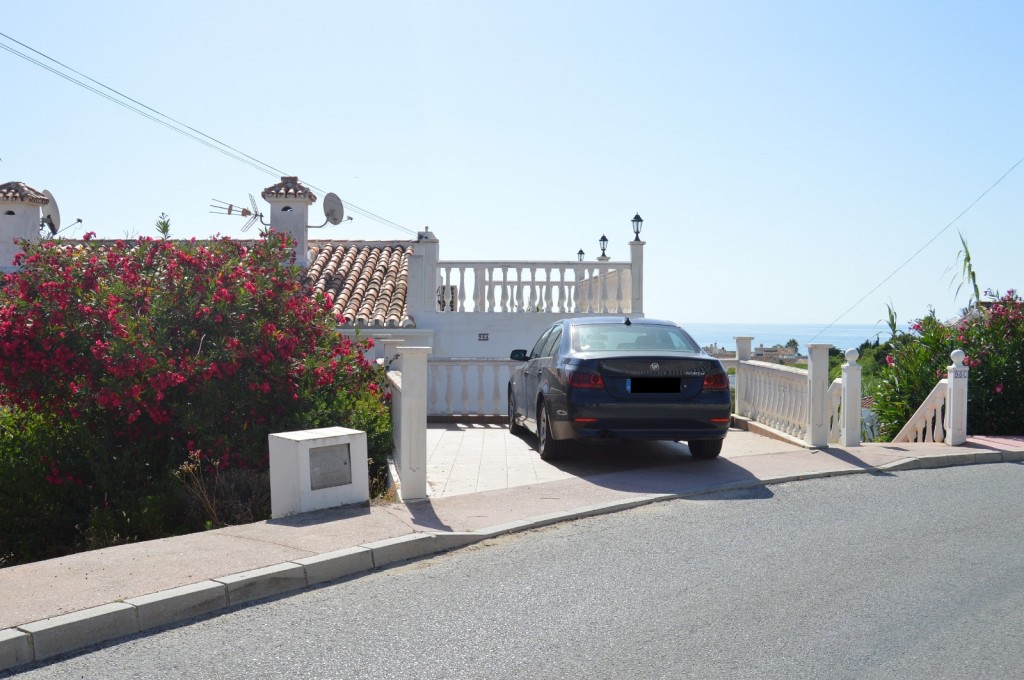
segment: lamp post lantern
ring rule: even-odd
[[[643,220],[638,212],[632,220],[632,226],[635,236],[634,241],[640,241],[640,234],[643,224]]]

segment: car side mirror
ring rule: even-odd
[[[524,349],[513,349],[510,355],[510,360],[521,361],[527,361],[529,357],[528,355],[528,351]]]

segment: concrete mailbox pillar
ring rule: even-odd
[[[271,501],[273,518],[338,506],[369,501],[369,482],[366,433],[341,427],[330,427],[269,435]]]

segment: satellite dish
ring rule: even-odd
[[[331,224],[336,226],[344,220],[344,210],[342,200],[334,193],[332,192],[325,195],[323,202],[323,208],[326,219]]]
[[[43,190],[43,193],[49,201],[47,205],[43,207],[43,213],[41,221],[41,225],[47,227],[50,231],[52,235],[56,235],[60,227],[60,215],[58,206],[54,197],[49,190]]]

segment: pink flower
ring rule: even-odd
[[[995,393],[1000,394],[1002,393],[1003,389],[1003,385],[1004,384],[1000,383],[996,385],[994,389]]]
[[[895,363],[894,357],[891,355],[886,355],[885,359],[888,366],[893,366]]]

